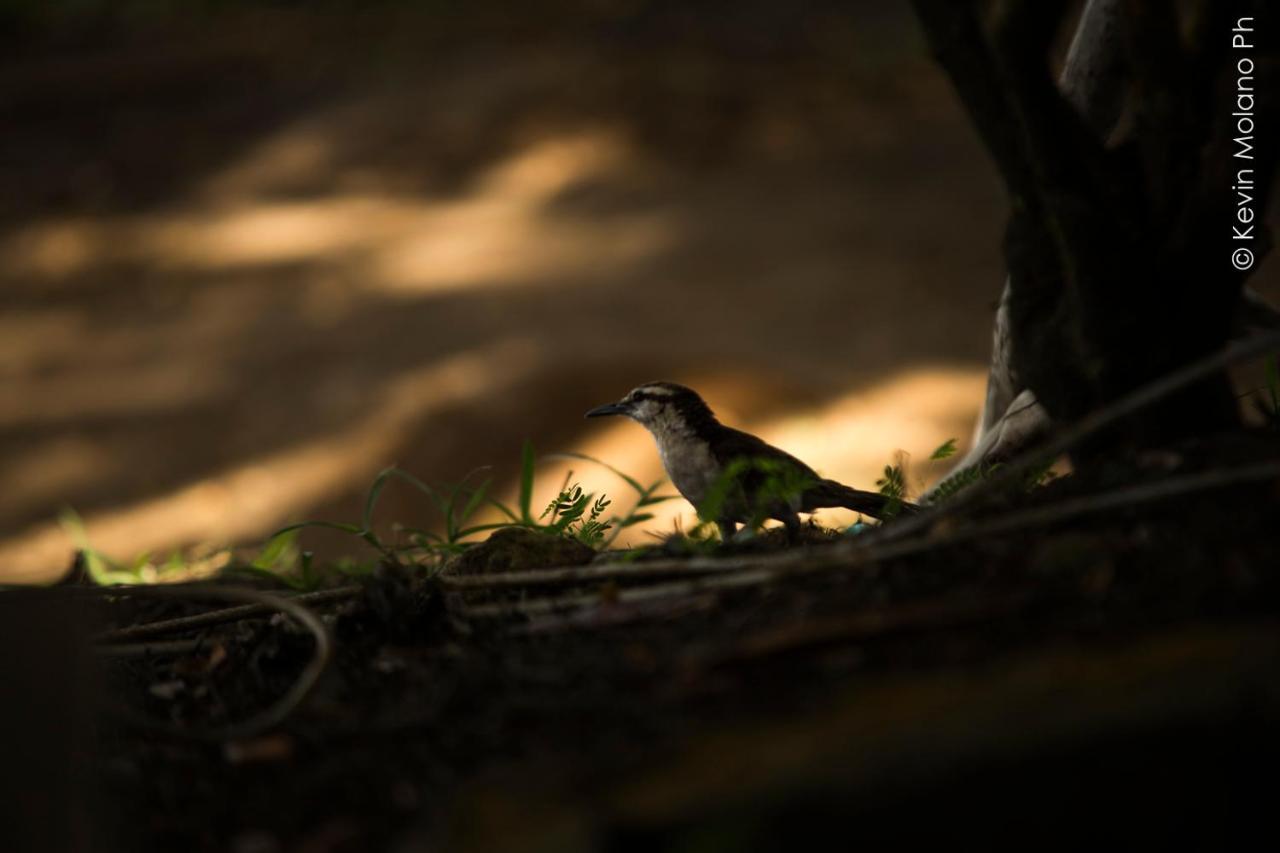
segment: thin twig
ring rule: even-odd
[[[176,657],[190,654],[198,650],[207,641],[202,637],[188,639],[125,644],[98,644],[94,650],[99,656],[120,659],[144,657]]]
[[[140,624],[105,632],[95,638],[96,642],[107,643],[134,640],[167,634],[184,632],[268,614],[280,610],[277,606],[252,599],[255,603],[212,611],[200,614]],[[363,588],[357,584],[290,596],[270,595],[272,601],[286,600],[302,604],[319,604],[348,599],[358,596]],[[158,590],[176,590],[179,594],[165,597],[182,597],[181,591],[194,588],[188,585],[167,586],[132,586],[119,590],[124,594],[152,595]],[[236,589],[247,591],[245,588],[200,586],[199,590]]]
[[[297,596],[291,599],[253,588],[204,585],[133,587],[129,593],[154,598],[189,598],[193,597],[248,602],[262,612],[280,611],[293,618],[313,636],[314,644],[310,659],[289,690],[271,706],[246,720],[226,727],[210,728],[195,726],[175,726],[130,715],[127,720],[145,729],[183,737],[223,741],[252,737],[278,725],[294,712],[310,693],[328,665],[332,655],[332,646],[328,631],[318,617],[298,601],[305,596]],[[228,610],[214,612],[225,614]]]
[[[738,568],[741,562],[731,557],[660,558],[641,562],[620,562],[600,563],[584,566],[461,576],[445,575],[439,577],[438,582],[447,590],[461,591],[595,583],[605,581],[651,580],[675,576],[682,577],[693,575],[723,573]]]

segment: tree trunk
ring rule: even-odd
[[[1186,23],[1178,20],[1174,5],[1143,0],[1090,0],[1057,88],[1046,58],[1066,13],[1066,3],[1024,0],[1002,4],[989,26],[983,26],[972,4],[945,0],[914,0],[931,45],[952,80],[996,161],[1010,195],[1012,212],[1004,244],[1008,264],[1007,315],[1007,397],[1021,386],[1031,389],[1053,423],[1071,422],[1138,387],[1223,346],[1230,334],[1247,273],[1232,266],[1232,227],[1237,223],[1238,169],[1256,188],[1249,203],[1258,222],[1264,220],[1277,150],[1267,119],[1276,88],[1274,52],[1251,36],[1270,31],[1260,3],[1200,2]],[[1142,412],[1080,451],[1085,457],[1102,445],[1151,446],[1238,424],[1237,405],[1225,374],[1219,374]],[[1237,62],[1253,72],[1254,160],[1238,159]],[[1248,246],[1259,261],[1268,245],[1261,235]],[[1252,26],[1242,42],[1233,46],[1233,30]],[[993,380],[988,407],[1003,388]],[[1003,354],[998,343],[994,369]]]

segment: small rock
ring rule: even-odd
[[[485,574],[582,565],[591,561],[596,554],[592,548],[576,540],[526,528],[515,526],[498,529],[485,541],[465,551],[450,561],[444,571],[454,574]]]
[[[180,680],[172,680],[168,681],[153,683],[148,689],[151,695],[167,701],[171,701],[177,697],[185,688],[185,683]]]

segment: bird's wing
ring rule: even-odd
[[[722,467],[739,458],[772,460],[794,466],[801,474],[812,479],[814,483],[804,491],[799,509],[805,513],[828,507],[844,507],[877,518],[884,518],[891,513],[908,514],[916,512],[918,507],[900,500],[894,501],[881,494],[852,488],[836,481],[822,478],[802,461],[752,435],[723,426],[723,432],[712,442],[713,452]],[[754,495],[769,474],[756,470],[747,470],[742,477],[742,485],[748,495]]]
[[[723,467],[736,460],[745,459],[756,459],[772,461],[792,466],[801,473],[816,480],[821,479],[813,469],[787,452],[752,435],[730,427],[721,427],[710,445],[717,462]]]

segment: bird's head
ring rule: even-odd
[[[626,416],[654,431],[685,428],[695,430],[701,425],[715,421],[712,411],[696,392],[685,386],[669,382],[651,382],[635,388],[619,401],[597,407],[586,413],[588,418],[616,415]]]

